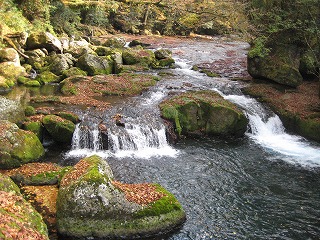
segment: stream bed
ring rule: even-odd
[[[242,94],[240,89],[245,83],[229,80],[233,78],[246,77],[245,61],[248,44],[236,41],[230,42],[223,39],[185,41],[178,45],[165,46],[172,49],[177,68],[161,70],[162,81],[140,96],[115,102],[109,111],[97,113],[88,111],[83,113],[83,124],[93,127],[92,141],[86,146],[74,144],[71,150],[62,152],[58,161],[64,165],[72,164],[85,155],[97,154],[105,158],[111,166],[116,179],[127,183],[158,182],[176,196],[186,211],[187,219],[182,228],[171,234],[158,239],[180,240],[221,239],[320,239],[320,147],[318,143],[309,142],[298,136],[287,134],[278,118],[265,106]],[[157,104],[167,97],[180,92],[207,89],[216,90],[227,99],[239,105],[250,119],[250,128],[243,138],[231,139],[214,138],[182,139],[175,145],[169,144],[165,138],[165,133]],[[114,126],[110,128],[109,141],[111,145],[107,151],[99,145],[99,134],[93,132],[101,120],[108,124],[116,113],[123,115],[126,124],[126,128]],[[229,63],[224,68],[220,66],[220,77],[209,77],[202,73],[190,69],[195,64],[212,64],[212,62],[223,65]],[[79,130],[74,138],[79,140],[84,133]],[[48,153],[57,156],[57,152]],[[153,74],[160,74],[157,70]]]

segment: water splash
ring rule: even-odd
[[[250,132],[248,130],[247,135],[257,143],[273,152],[277,152],[283,155],[283,159],[288,162],[305,166],[312,166],[310,167],[320,166],[320,147],[308,141],[302,137],[286,133],[283,125],[279,117],[270,111],[266,111],[265,107],[254,99],[249,98],[245,96],[233,95],[223,95],[225,99],[230,100],[244,109],[249,119]]]

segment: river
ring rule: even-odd
[[[102,113],[91,111],[83,113],[82,129],[80,124],[75,134],[72,149],[62,153],[61,164],[67,165],[75,162],[84,155],[97,154],[105,158],[111,166],[116,179],[128,183],[155,182],[160,183],[177,197],[186,211],[187,219],[182,228],[167,236],[159,238],[172,240],[229,239],[319,239],[320,233],[320,144],[307,141],[303,138],[286,133],[279,118],[266,107],[255,100],[242,94],[240,90],[246,83],[229,80],[245,73],[245,65],[239,63],[245,59],[248,43],[213,38],[209,40],[198,40],[183,42],[178,45],[167,45],[172,49],[177,68],[161,70],[162,81],[140,96],[127,98],[114,103],[112,109]],[[227,99],[237,104],[246,114],[250,121],[250,127],[244,137],[233,139],[212,138],[182,139],[173,145],[168,143],[165,136],[164,126],[161,120],[158,105],[165,98],[181,91],[210,89],[218,92]],[[220,64],[230,63],[220,68],[220,77],[209,77],[202,73],[191,70],[193,64],[209,64],[218,60]],[[109,127],[109,143],[108,151],[101,143],[101,137],[96,129],[102,119]],[[110,124],[115,113],[124,116],[125,128]],[[153,71],[155,75],[160,71]]]

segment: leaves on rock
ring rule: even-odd
[[[152,184],[147,183],[137,184],[127,184],[116,181],[112,181],[112,184],[124,192],[127,200],[131,202],[134,202],[140,205],[146,205],[150,203],[154,202],[160,199],[165,196],[167,195],[165,194],[157,191],[155,186]]]

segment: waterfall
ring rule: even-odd
[[[135,119],[128,118],[126,123],[124,127],[115,126],[111,126],[108,130],[108,141],[110,150],[118,157],[132,156],[136,156],[144,158],[148,158],[157,155],[176,156],[177,151],[170,147],[167,142],[166,135],[165,127],[160,121],[150,120],[142,120],[141,118]]]
[[[251,98],[241,95],[225,95],[220,92],[221,95],[226,99],[240,106],[245,112],[248,117],[250,130],[246,134],[257,143],[270,151],[279,153],[283,155],[283,160],[293,163],[308,166],[320,166],[320,151],[319,147],[314,145],[302,137],[286,133],[283,124],[278,116],[265,108],[262,104]]]

